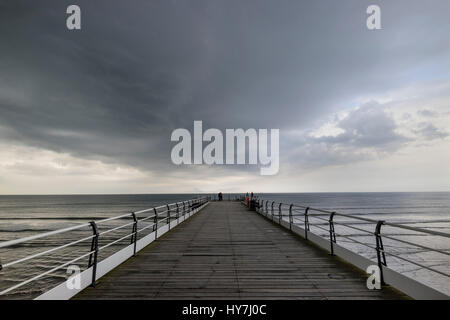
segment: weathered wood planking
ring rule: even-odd
[[[212,203],[192,218],[174,229],[99,280],[95,288],[88,288],[73,298],[78,299],[249,299],[404,299],[406,296],[388,287],[380,291],[371,291],[366,288],[366,276],[356,269],[310,244],[306,241],[250,211],[238,203],[225,201]]]

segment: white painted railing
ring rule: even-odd
[[[88,268],[77,275],[77,285],[74,286],[74,279],[70,278],[52,289],[40,295],[35,299],[69,299],[90,285],[94,285],[97,280],[155,240],[199,211],[209,203],[207,198],[198,198],[134,212],[79,225],[0,243],[0,248],[12,248],[31,241],[91,227],[92,235],[40,252],[12,261],[0,265],[0,276],[2,271],[14,265],[27,262],[38,257],[42,257],[59,250],[90,240],[90,250],[75,258],[1,291],[0,295],[12,294],[15,290],[62,269],[70,266],[84,259],[89,258]],[[98,253],[126,239],[130,239],[130,244],[100,261],[98,261]],[[99,246],[99,239],[108,234],[122,230],[127,227],[132,231],[102,246]],[[132,221],[100,232],[98,227],[109,222],[122,220],[128,218]],[[146,230],[151,232],[139,239],[139,235]],[[145,222],[145,226],[139,227]]]

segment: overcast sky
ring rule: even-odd
[[[246,192],[397,191],[450,191],[450,0],[401,0],[379,1],[350,0],[318,1],[283,0],[94,1],[0,1],[0,194],[86,193]],[[175,166],[170,159],[172,131],[177,128],[192,129],[194,120],[202,120],[204,128],[280,129],[280,170],[276,176],[261,176],[256,166]],[[66,7],[77,3],[82,10],[81,30],[69,31],[66,27]],[[366,9],[371,3],[381,6],[382,30],[367,30]]]

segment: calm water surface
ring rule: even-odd
[[[152,195],[70,195],[48,196],[0,196],[0,242],[52,230],[161,205],[195,198],[198,194],[154,194]],[[450,223],[444,221],[450,221],[450,193],[441,192],[437,193],[288,193],[260,194],[260,198],[290,203],[295,203],[374,219],[400,223],[415,222],[410,226],[421,227],[450,233]],[[386,251],[399,255],[446,273],[450,273],[450,240],[445,238],[425,235],[386,227],[383,232],[387,235],[437,249],[445,250],[446,254],[439,254],[386,239],[384,244]],[[6,268],[0,272],[0,291],[20,282],[31,276],[39,274],[89,251],[90,240],[73,247]],[[90,235],[91,231],[86,229],[37,240],[12,248],[0,249],[0,261],[4,263],[66,243]],[[418,280],[450,294],[450,282],[448,278],[388,255],[388,265]],[[375,251],[366,246],[355,244],[352,239],[374,247],[374,235],[336,225],[339,243],[371,259],[375,259]],[[64,268],[17,290],[12,297],[30,297],[35,296],[67,278]],[[326,236],[324,221],[317,219],[311,219],[311,231]],[[128,238],[100,253],[100,260],[129,243]],[[126,229],[108,235],[100,241],[100,246],[118,238],[131,231]],[[127,219],[102,226],[107,228],[127,223]],[[373,225],[368,224],[364,225],[358,224],[358,228],[373,232]],[[87,264],[87,258],[77,262],[83,270]],[[355,223],[347,218],[345,222]],[[226,193],[223,198],[229,199]]]

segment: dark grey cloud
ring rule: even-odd
[[[418,81],[449,74],[450,44],[447,40],[450,30],[449,13],[450,3],[446,0],[434,1],[432,7],[423,1],[377,1],[382,8],[383,30],[372,33],[365,28],[365,9],[372,1],[345,0],[339,1],[256,0],[238,1],[150,1],[75,1],[82,8],[82,30],[74,32],[65,28],[65,8],[74,1],[0,1],[0,115],[1,139],[109,162],[119,162],[151,170],[175,170],[170,161],[170,132],[177,127],[191,128],[194,120],[204,120],[204,127],[229,128],[281,128],[282,152],[307,145],[309,141],[283,141],[283,129],[306,128],[321,116],[338,110],[357,97],[376,94],[399,87],[410,81]],[[395,150],[402,141],[394,132],[394,124],[374,107],[356,112],[340,124],[345,134],[315,142],[315,148],[374,148],[378,150]]]

